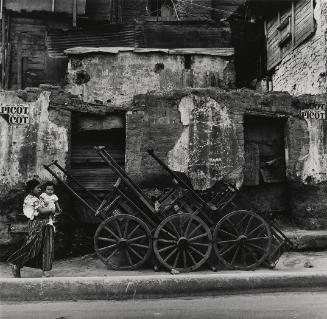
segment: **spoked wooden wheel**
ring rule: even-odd
[[[102,261],[113,269],[118,270],[131,270],[140,267],[149,257],[152,251],[152,241],[150,231],[147,225],[141,220],[135,216],[123,214],[118,214],[107,219],[100,224],[94,236],[94,245],[96,253]]]
[[[271,232],[270,227],[262,217],[250,211],[242,210],[238,210],[230,213],[223,217],[217,224],[214,230],[213,237],[213,246],[219,261],[228,268],[233,269],[242,269],[247,270],[256,268],[266,259],[270,252],[271,248]]]
[[[212,236],[209,228],[199,217],[185,213],[172,215],[163,220],[157,228],[154,237],[154,251],[159,262],[166,268],[170,270],[174,269],[181,272],[186,272],[195,270],[205,263],[209,256],[212,249]]]

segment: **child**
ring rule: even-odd
[[[54,216],[52,213],[49,217],[49,221],[48,224],[52,225],[53,227],[54,217],[55,217],[59,215],[62,211],[58,202],[58,198],[54,193],[54,184],[51,182],[47,182],[43,185],[44,187],[44,192],[40,195],[40,199],[44,202],[44,206],[49,209],[55,212]]]

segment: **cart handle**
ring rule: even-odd
[[[67,189],[78,199],[87,207],[94,213],[96,213],[96,210],[88,203],[75,192],[69,185],[59,178],[59,176],[48,166],[51,166],[51,164],[49,165],[43,165],[46,170],[60,183]],[[68,173],[67,176],[69,177]]]
[[[153,157],[159,164],[159,165],[167,171],[180,185],[182,185],[191,192],[194,197],[209,211],[211,211],[211,209],[208,204],[186,183],[176,174],[155,154],[153,149],[148,149],[147,151],[149,155]],[[213,222],[209,216],[206,216],[207,220],[213,224]]]
[[[53,160],[53,161],[48,164],[48,165],[45,164],[43,165],[45,169],[46,167],[46,169],[54,165],[57,165],[58,161],[59,160]]]

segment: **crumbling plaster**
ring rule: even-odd
[[[199,97],[192,94],[181,99],[178,107],[181,115],[181,121],[184,128],[180,137],[177,141],[172,150],[168,151],[168,164],[172,170],[183,172],[188,174],[196,189],[207,189],[213,186],[214,182],[226,177],[223,173],[237,171],[240,173],[236,181],[239,187],[243,180],[242,169],[244,158],[243,152],[237,142],[236,127],[230,116],[226,106],[221,104],[209,97]]]
[[[163,155],[171,169],[186,173],[191,179],[195,188],[202,189],[209,188],[217,180],[224,178],[230,179],[240,185],[243,179],[244,153],[244,114],[272,117],[284,117],[286,121],[285,136],[286,147],[285,151],[286,163],[286,172],[289,180],[295,181],[301,184],[316,184],[327,181],[326,150],[326,126],[323,121],[315,120],[306,120],[300,117],[300,108],[307,108],[310,103],[316,103],[321,104],[325,99],[325,95],[293,98],[287,93],[271,93],[266,95],[246,90],[241,90],[226,92],[210,89],[185,90],[166,93],[141,95],[133,102],[141,109],[130,113],[127,119],[127,132],[129,127],[132,122],[134,127],[142,127],[142,133],[137,134],[137,140],[127,147],[127,163],[133,163],[128,158],[136,146],[139,151],[139,171],[144,173],[144,180],[152,171],[152,167],[145,168],[148,164],[147,160],[144,161],[140,152],[148,147],[156,148]],[[146,124],[149,119],[156,116],[161,120],[161,126],[150,127]],[[172,127],[172,118],[168,119],[167,114],[178,116],[178,124]],[[169,143],[160,143],[167,131],[169,135]],[[142,179],[131,165],[126,165],[137,178]],[[160,107],[161,115],[154,111]],[[141,115],[143,122],[136,123]],[[154,133],[158,138],[153,141]],[[160,99],[160,105],[157,104]]]
[[[191,86],[202,88],[211,86],[232,87],[235,83],[234,67],[233,58],[228,52],[227,56],[196,54],[191,54],[191,75],[189,70],[185,70],[184,61],[184,54],[169,54],[162,50],[155,50],[148,52],[134,52],[126,50],[96,53],[83,55],[70,52],[68,70],[68,83],[67,88],[71,93],[79,96],[86,102],[100,101],[104,103],[111,103],[117,105],[131,102],[135,94],[142,94],[154,91],[168,91],[176,89],[181,89],[193,83]],[[79,78],[82,73],[88,75],[84,83]]]
[[[0,94],[0,104],[5,105],[18,103],[25,104],[29,109],[30,125],[11,125],[2,117],[0,117],[0,190],[2,194],[14,187],[19,183],[24,182],[30,178],[37,176],[41,179],[45,180],[51,177],[44,168],[43,164],[51,162],[54,158],[58,159],[61,163],[66,163],[69,145],[68,127],[63,125],[65,122],[61,120],[62,126],[57,121],[59,116],[51,114],[53,111],[49,111],[49,92],[42,92],[36,101],[32,102],[25,102],[17,96],[15,92],[3,91]],[[69,114],[60,114],[65,117],[69,120]]]

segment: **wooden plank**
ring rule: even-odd
[[[250,142],[246,142],[245,145],[245,157],[244,178],[244,185],[253,186],[259,185],[260,179],[260,168],[259,149],[258,144]]]
[[[277,29],[277,28],[279,24],[279,16],[275,17],[269,21],[267,21],[267,28],[269,25],[269,29],[267,32],[266,44],[267,46],[267,70],[270,70],[278,64],[281,58],[280,55],[280,49],[278,45],[279,37],[279,33]]]

